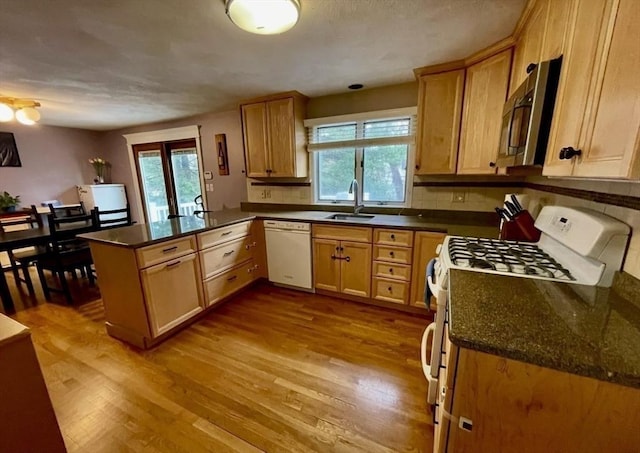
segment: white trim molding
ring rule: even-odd
[[[207,195],[205,188],[204,175],[203,159],[200,135],[200,125],[192,125],[183,127],[144,132],[128,134],[123,135],[127,143],[128,154],[130,169],[133,179],[135,201],[138,211],[143,218],[139,219],[139,223],[145,223],[144,210],[139,184],[138,173],[133,150],[133,146],[139,144],[172,141],[190,139],[195,139],[200,176],[201,191],[205,208],[208,206]]]
[[[349,114],[328,117],[305,119],[304,122],[304,126],[308,128],[319,125],[323,125],[345,123],[365,120],[386,119],[390,119],[398,117],[413,116],[417,115],[417,107],[406,107],[401,108]]]

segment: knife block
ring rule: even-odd
[[[535,226],[535,222],[529,211],[524,210],[518,213],[517,213],[513,220],[503,222],[500,232],[499,238],[503,240],[509,240],[527,242],[535,242],[539,241],[541,233]]]

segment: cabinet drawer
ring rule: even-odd
[[[227,296],[235,292],[253,281],[258,275],[258,267],[252,259],[216,276],[208,279],[204,281],[206,305],[210,306],[218,302]]]
[[[353,242],[372,242],[372,228],[362,227],[340,227],[325,225],[314,224],[312,227],[312,233],[313,237],[328,239],[343,240],[347,240]]]
[[[376,299],[399,304],[407,304],[409,296],[409,282],[373,277],[373,298]]]
[[[394,263],[405,264],[410,264],[412,260],[412,249],[399,247],[376,245],[374,245],[374,254],[373,259],[377,261],[382,261]]]
[[[375,276],[397,280],[409,281],[411,273],[411,266],[408,265],[396,264],[386,262],[374,261],[373,266],[373,275]]]
[[[374,243],[382,245],[392,245],[406,247],[412,247],[413,243],[413,231],[385,229],[374,229]]]
[[[136,250],[137,259],[139,268],[144,268],[159,264],[196,251],[196,245],[194,236],[177,239],[146,247]]]
[[[250,235],[246,237],[222,243],[216,246],[205,249],[200,252],[203,274],[205,279],[232,267],[251,258],[256,243]]]
[[[248,221],[224,227],[198,234],[197,237],[199,249],[203,249],[209,247],[214,246],[223,242],[245,236],[250,233],[251,221]]]

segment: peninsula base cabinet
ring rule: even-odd
[[[492,452],[496,453],[517,451],[521,453],[556,452],[637,452],[640,445],[637,415],[640,411],[640,390],[521,362],[455,346],[446,337],[443,359],[446,366],[440,380],[439,400],[435,408],[434,453]]]
[[[141,348],[150,347],[209,308],[245,287],[264,274],[261,264],[264,260],[264,235],[261,222],[255,225],[248,221],[139,248],[130,248],[93,241],[90,244],[95,266],[100,279],[100,287],[104,305],[107,330],[110,335]]]

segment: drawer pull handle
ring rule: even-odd
[[[237,275],[234,275],[228,278],[227,279],[228,282],[231,282],[237,279]]]
[[[350,262],[350,257],[348,256],[344,258],[346,261],[346,262]]]
[[[181,264],[181,261],[175,261],[177,262],[173,262],[166,265],[166,268],[169,269],[173,268]]]
[[[226,236],[232,233],[232,230],[230,230],[225,232],[224,232],[220,235],[222,236]]]
[[[390,292],[392,292],[392,288],[390,285],[388,288],[389,293]]]
[[[394,240],[395,242],[395,234],[391,234],[390,236],[391,240]]]
[[[389,252],[389,253],[392,258],[394,256],[394,252],[392,251]]]
[[[338,246],[334,249],[336,249],[336,251],[340,251],[340,247]]]
[[[168,253],[176,251],[178,248],[178,246],[174,246],[172,247],[166,248],[162,250],[162,253]]]
[[[231,255],[236,251],[234,250],[230,250],[232,251],[229,251],[223,254],[223,257],[227,257]]]
[[[247,272],[250,273],[254,272],[254,271],[258,270],[259,266],[259,265],[255,264],[257,265],[252,266],[252,267],[247,269]]]
[[[393,268],[389,268],[389,273],[392,274],[393,274]]]
[[[256,247],[257,245],[257,244],[255,241],[250,244],[247,244],[245,247],[246,250],[248,250],[253,247]]]

